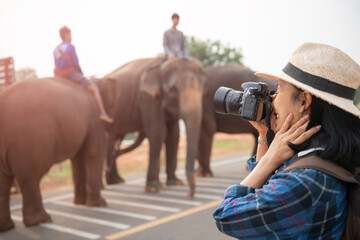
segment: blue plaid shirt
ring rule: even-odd
[[[345,228],[345,224],[347,208],[346,193],[347,195],[347,185],[339,180],[316,170],[310,169],[297,169],[287,172],[282,172],[293,160],[289,159],[271,176],[262,188],[256,189],[247,186],[236,184],[229,187],[224,194],[224,200],[213,214],[218,229],[225,234],[240,239],[340,239]],[[248,165],[251,170],[256,166],[255,157],[248,160]]]

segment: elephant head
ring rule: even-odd
[[[176,121],[177,125],[179,119],[183,119],[186,127],[187,143],[186,173],[190,189],[189,195],[193,196],[195,190],[194,169],[194,162],[196,157],[200,131],[202,116],[202,102],[203,90],[206,77],[201,62],[195,59],[190,60],[186,59],[177,58],[168,60],[163,63],[149,68],[142,76],[139,90],[151,95],[153,99],[161,103],[166,121]]]

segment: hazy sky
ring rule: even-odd
[[[177,12],[180,16],[179,30],[183,31],[185,35],[194,36],[201,39],[221,40],[224,44],[228,43],[233,47],[241,47],[244,55],[244,64],[255,70],[277,72],[283,68],[292,52],[303,42],[319,42],[336,46],[352,57],[356,62],[360,64],[360,0],[215,0],[126,0],[19,0],[0,0],[0,58],[11,56],[14,57],[16,69],[28,67],[35,69],[40,77],[51,76],[54,65],[52,50],[61,42],[58,31],[61,26],[66,25],[72,29],[73,42],[75,46],[85,75],[105,74],[127,62],[138,58],[153,57],[163,51],[162,44],[163,32],[171,27],[171,14]]]

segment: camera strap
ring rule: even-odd
[[[268,128],[268,130],[266,134],[266,143],[268,146],[269,147],[275,136],[275,134],[273,130],[271,128],[271,119],[270,121],[271,110],[270,105],[267,101],[265,105],[266,111],[266,116],[265,121],[266,125]]]

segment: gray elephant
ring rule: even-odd
[[[14,178],[16,178],[23,194],[23,221],[25,225],[29,226],[51,221],[51,217],[46,212],[43,206],[39,185],[41,179],[52,165],[66,159],[71,158],[75,194],[74,203],[90,206],[102,206],[107,204],[100,194],[102,183],[102,169],[105,155],[106,135],[104,123],[99,119],[99,112],[92,94],[79,85],[65,79],[56,79],[48,78],[28,80],[16,83],[0,94],[0,214],[0,231],[4,231],[15,226],[10,216],[9,205],[9,198],[10,188]],[[105,100],[109,114],[114,106],[109,104],[111,99],[117,96],[111,80],[104,80],[100,82],[102,91],[106,90],[107,94]]]
[[[217,114],[214,110],[214,105],[213,101],[215,92],[220,86],[224,86],[242,91],[241,84],[245,82],[264,82],[270,85],[269,86],[270,90],[276,90],[276,82],[268,79],[260,78],[254,75],[254,72],[241,66],[231,65],[225,66],[205,67],[205,71],[207,78],[203,99],[203,115],[198,154],[199,168],[196,173],[198,176],[207,177],[213,176],[210,166],[210,159],[213,137],[216,132],[231,133],[252,133],[256,141],[258,133],[248,121],[244,120],[240,117],[232,115]],[[257,145],[255,143],[253,154],[255,154]]]
[[[162,145],[165,141],[166,147],[166,161],[167,185],[183,184],[175,175],[179,134],[179,119],[183,119],[186,125],[187,141],[186,173],[189,186],[189,195],[193,196],[195,191],[194,172],[194,163],[197,153],[202,112],[202,104],[203,86],[206,78],[201,63],[195,59],[190,60],[177,58],[164,61],[161,57],[137,60],[124,65],[106,76],[115,80],[119,91],[117,100],[117,111],[114,117],[115,122],[110,130],[107,154],[107,167],[106,178],[108,185],[124,181],[117,172],[115,158],[113,154],[114,142],[118,139],[122,139],[127,133],[139,131],[142,138],[147,137],[150,145],[149,164],[145,191],[150,192],[158,192],[162,187],[159,180],[160,162],[159,158]]]

